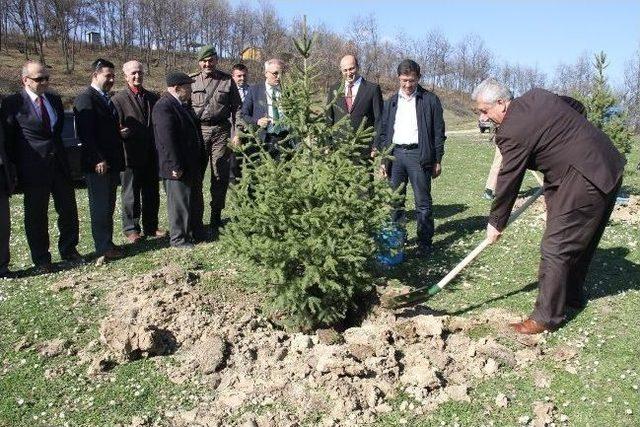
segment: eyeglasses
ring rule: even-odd
[[[275,77],[279,77],[277,76],[281,75],[281,72],[277,71],[274,72],[270,71],[266,71]]]
[[[33,77],[27,76],[27,78],[35,82],[41,83],[41,82],[45,81],[49,81],[50,77],[48,76]]]

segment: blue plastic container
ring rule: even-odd
[[[376,241],[378,245],[378,252],[375,256],[376,262],[381,266],[385,268],[390,268],[400,264],[403,262],[405,257],[404,246],[406,239],[406,232],[404,228],[395,223],[390,223],[383,228],[376,237]]]

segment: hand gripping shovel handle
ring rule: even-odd
[[[486,238],[461,261],[443,278],[437,284],[430,286],[422,287],[403,295],[400,295],[392,299],[388,305],[395,306],[407,305],[413,302],[425,300],[431,297],[439,292],[485,249],[490,243]],[[535,177],[537,182],[541,185],[532,196],[527,199],[518,209],[511,214],[508,223],[509,225],[514,221],[543,193],[542,180],[534,171],[531,171]]]

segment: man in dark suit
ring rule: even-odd
[[[158,153],[160,175],[163,179],[167,198],[167,205],[170,228],[170,244],[174,247],[189,249],[193,247],[195,229],[198,225],[200,204],[197,197],[202,191],[202,158],[206,156],[201,130],[195,113],[188,103],[191,97],[191,84],[195,81],[185,73],[173,72],[166,76],[167,91],[156,104],[152,114],[155,138]]]
[[[126,169],[121,173],[122,223],[123,231],[129,242],[136,243],[141,237],[141,230],[148,237],[164,237],[166,232],[158,229],[159,194],[157,153],[154,141],[152,121],[152,110],[158,99],[157,95],[148,91],[143,87],[144,74],[144,66],[138,61],[127,61],[123,66],[123,72],[128,87],[113,96],[112,101],[118,113],[120,128],[120,134],[123,139]]]
[[[285,138],[288,132],[282,126],[280,121],[284,114],[282,109],[278,102],[281,96],[281,90],[280,83],[285,64],[280,59],[271,59],[265,62],[265,82],[256,84],[250,87],[242,105],[242,119],[244,123],[253,125],[259,127],[259,135],[264,144],[264,146],[273,156],[278,157],[279,153],[278,145],[281,140]]]
[[[563,320],[566,307],[582,309],[586,302],[583,286],[588,268],[615,203],[616,196],[621,184],[625,161],[607,136],[588,121],[574,106],[553,93],[540,89],[533,89],[514,100],[508,88],[493,79],[486,79],[475,89],[472,96],[481,119],[490,119],[498,126],[495,139],[503,157],[502,166],[497,179],[496,192],[487,227],[487,239],[492,243],[497,241],[505,228],[527,168],[540,171],[544,174],[544,191],[547,210],[547,223],[541,246],[541,260],[539,268],[539,292],[533,313],[525,321],[511,325],[518,333],[533,334],[557,328]]]
[[[49,251],[48,210],[50,196],[52,196],[58,217],[59,240],[58,247],[61,258],[68,261],[80,261],[81,257],[76,248],[79,238],[79,229],[77,207],[69,166],[61,136],[64,122],[64,111],[62,102],[59,96],[46,91],[49,85],[49,71],[37,62],[27,62],[22,69],[23,90],[5,99],[2,104],[3,120],[6,128],[8,153],[17,170],[18,183],[24,192],[24,225],[33,263],[43,273],[52,272],[51,255]]]
[[[391,146],[394,159],[392,165],[383,170],[384,174],[390,175],[391,184],[394,189],[402,188],[402,200],[393,213],[393,221],[398,222],[406,221],[404,202],[407,181],[411,183],[414,195],[417,220],[418,251],[420,256],[429,256],[432,251],[432,240],[434,232],[434,222],[432,214],[431,179],[436,178],[441,174],[441,163],[444,152],[445,128],[441,103],[437,96],[421,87],[418,83],[421,76],[419,64],[411,60],[403,60],[399,65],[397,70],[400,87],[398,92],[385,102],[377,144],[380,151]]]
[[[345,55],[340,62],[340,70],[344,78],[344,86],[342,91],[338,93],[343,84],[336,84],[330,88],[327,101],[328,104],[335,99],[335,103],[327,111],[328,124],[333,125],[348,114],[353,129],[357,129],[364,121],[365,128],[373,127],[378,132],[383,103],[382,93],[379,85],[367,81],[358,74],[359,68],[357,59],[352,55]],[[373,147],[368,147],[366,155],[370,155]]]
[[[7,155],[5,145],[5,132],[3,122],[4,121],[0,120],[0,278],[7,278],[10,274],[9,268],[10,256],[10,251],[9,242],[11,226],[10,221],[10,216],[9,197],[13,191],[15,182],[14,169]]]
[[[243,63],[239,63],[232,66],[231,76],[236,84],[242,103],[244,100],[250,87],[247,81],[248,79],[248,68]],[[241,176],[241,159],[233,152],[230,159],[230,183],[235,183]],[[236,120],[236,126],[232,127],[231,134],[232,141],[234,145],[240,144],[239,138],[237,133],[241,126],[241,120]]]
[[[248,79],[248,68],[243,63],[239,63],[232,66],[231,76],[236,85],[242,102],[243,103],[250,86],[247,81]]]
[[[110,98],[109,91],[114,84],[114,64],[104,59],[98,59],[92,63],[92,84],[76,97],[74,104],[74,111],[78,136],[82,144],[82,162],[85,173],[88,191],[92,234],[97,255],[107,260],[116,259],[124,255],[113,243],[113,216],[115,208],[117,185],[119,184],[120,172],[124,170],[124,155],[118,120],[118,114]]]

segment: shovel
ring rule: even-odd
[[[450,282],[490,244],[486,238],[451,270],[447,275],[434,285],[421,287],[405,294],[387,297],[383,296],[381,299],[382,306],[388,308],[396,308],[409,305],[427,300],[439,292]],[[514,222],[543,192],[543,182],[539,175],[532,171],[531,172],[535,177],[537,182],[542,186],[531,196],[516,210],[511,213],[508,224]]]

